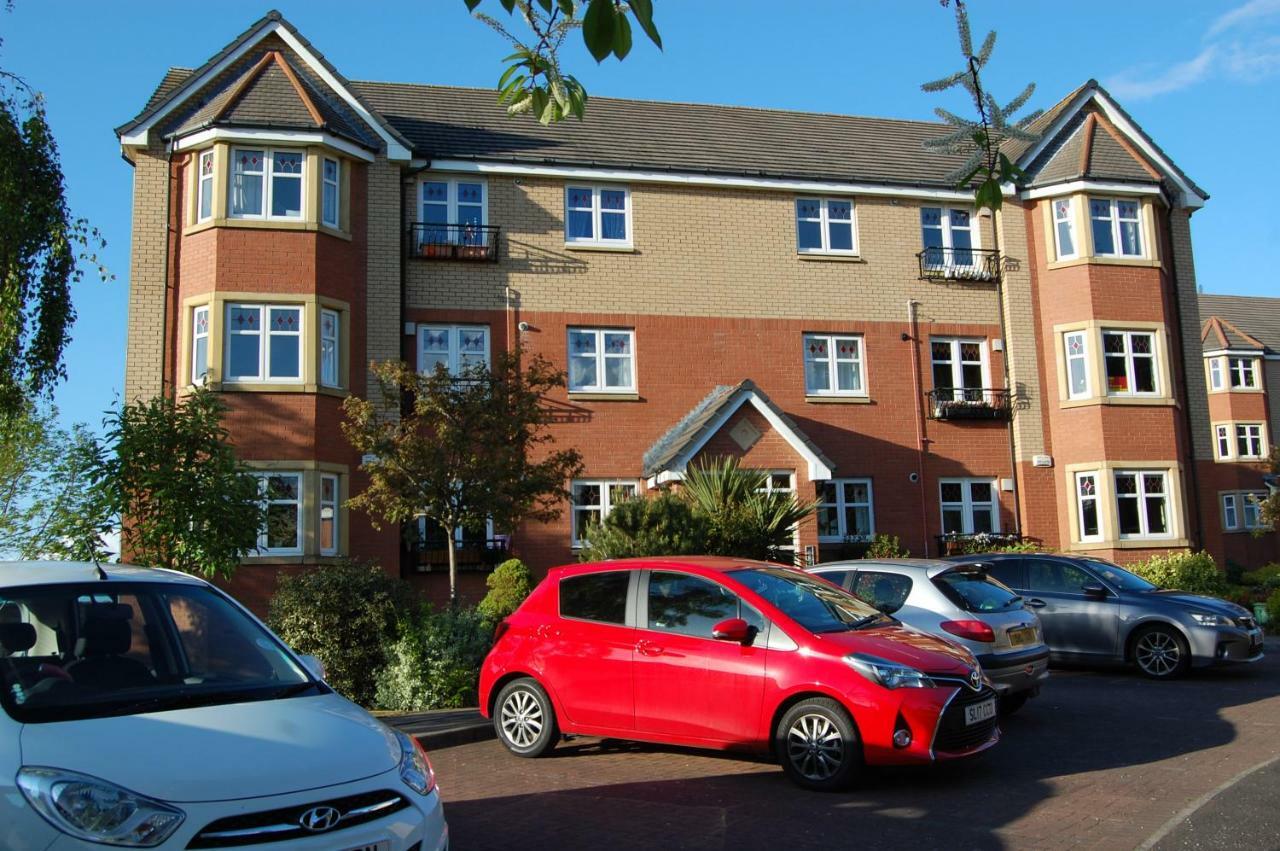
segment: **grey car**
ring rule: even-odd
[[[1048,676],[1049,651],[1044,642],[1037,615],[1025,609],[1016,593],[988,576],[983,569],[930,559],[888,559],[835,562],[814,566],[808,570],[840,586],[911,627],[968,648],[974,654],[1000,698],[1000,710],[1006,715],[1020,708],[1028,698],[1035,695]]]
[[[992,577],[1019,592],[1040,617],[1052,660],[1091,664],[1135,664],[1144,675],[1158,679],[1174,678],[1193,666],[1259,661],[1263,655],[1263,633],[1248,610],[1224,600],[1173,590],[1163,590],[1113,563],[1093,557],[1040,554],[989,554],[951,557],[950,562],[984,565]]]

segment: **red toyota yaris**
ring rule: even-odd
[[[563,734],[589,735],[722,749],[771,750],[795,783],[821,791],[841,788],[861,764],[911,764],[970,756],[998,742],[995,695],[970,651],[908,628],[830,583],[791,567],[725,558],[663,557],[567,566],[553,569],[517,611],[503,622],[480,675],[480,705],[506,747],[518,756],[537,757],[551,750]]]

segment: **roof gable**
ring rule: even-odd
[[[1201,294],[1199,298],[1200,312],[1207,317],[1202,324],[1202,347],[1205,351],[1228,350],[1280,354],[1280,299],[1237,296],[1209,296]]]

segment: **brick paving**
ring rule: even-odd
[[[846,847],[979,848],[1136,848],[1192,802],[1249,768],[1280,754],[1280,645],[1269,641],[1267,660],[1250,667],[1199,672],[1174,683],[1153,683],[1124,672],[1056,671],[1043,695],[1004,724],[1005,740],[985,757],[967,764],[905,770],[871,770],[851,791],[829,795],[806,792],[791,785],[774,764],[699,751],[587,739],[563,743],[550,758],[518,760],[493,740],[434,751],[432,757],[441,782],[454,844],[459,848],[736,849],[826,849]]]

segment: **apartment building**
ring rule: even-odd
[[[260,605],[280,573],[347,556],[370,558],[437,591],[447,545],[460,549],[464,593],[475,593],[494,557],[511,550],[538,569],[574,559],[582,528],[621,501],[676,482],[698,460],[729,454],[770,473],[768,486],[821,501],[817,515],[796,530],[798,558],[839,558],[876,533],[896,535],[915,555],[938,555],[972,534],[1005,534],[1126,561],[1169,549],[1208,546],[1223,554],[1222,503],[1197,480],[1217,471],[1213,422],[1259,422],[1254,398],[1228,392],[1229,411],[1207,390],[1189,219],[1208,197],[1095,81],[1065,96],[1038,121],[1042,140],[1015,153],[1028,175],[994,216],[946,181],[960,158],[923,151],[939,124],[747,108],[593,98],[585,121],[550,127],[506,116],[491,90],[349,80],[278,13],[270,13],[197,69],[171,68],[138,116],[116,130],[134,173],[134,230],[126,388],[129,398],[182,391],[201,381],[224,395],[237,451],[258,472],[273,521],[235,581],[239,592]],[[359,460],[339,434],[341,398],[371,392],[367,364],[386,358],[457,369],[519,344],[566,369],[569,386],[553,398],[556,444],[581,450],[586,467],[559,522],[472,530],[447,543],[426,522],[380,533],[343,501],[364,486]],[[1214,352],[1233,358],[1244,333]],[[1232,479],[1223,489],[1244,492],[1256,484]]]

